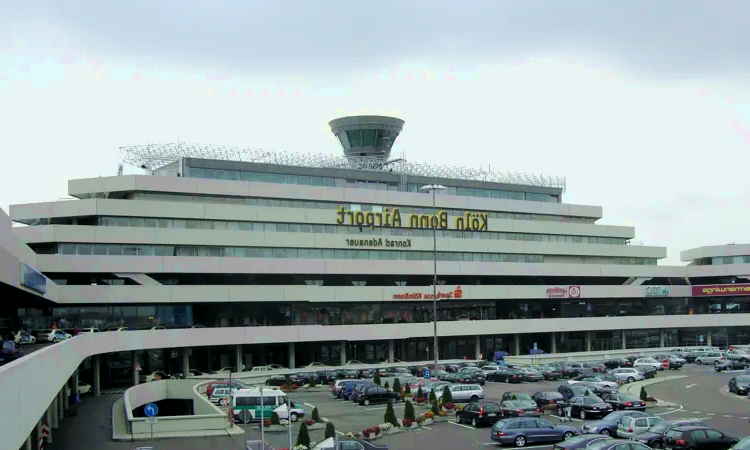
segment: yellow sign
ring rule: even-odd
[[[404,222],[398,208],[383,208],[383,212],[359,211],[346,210],[341,205],[337,211],[336,223],[342,225],[350,225],[370,228],[383,227],[432,229],[430,228],[449,229],[447,211],[438,211],[436,215],[428,214],[408,214]],[[488,231],[487,223],[488,213],[465,212],[462,216],[454,217],[454,229],[464,231]]]

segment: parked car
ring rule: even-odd
[[[13,340],[2,340],[2,348],[0,348],[0,361],[7,362],[13,361],[23,356],[23,352],[16,344]]]
[[[609,372],[610,374],[614,376],[621,381],[631,383],[635,381],[640,381],[645,379],[645,375],[641,372],[635,368],[616,368]]]
[[[584,362],[583,365],[584,368],[593,372],[596,373],[606,372],[607,370],[606,366],[602,363],[598,362]]]
[[[741,370],[745,369],[750,366],[750,365],[739,360],[727,360],[723,363],[717,364],[714,365],[715,370],[718,372],[729,370]]]
[[[534,401],[522,400],[517,400],[513,401],[504,401],[500,403],[504,417],[540,417],[541,411]]]
[[[244,383],[238,380],[232,380],[231,383],[227,380],[223,380],[219,381],[213,381],[208,383],[206,389],[206,395],[210,398],[215,388],[226,387],[230,387],[238,389],[242,389],[245,388]]]
[[[524,374],[517,369],[507,368],[500,368],[500,369],[488,375],[487,380],[492,381],[504,382],[509,383],[521,383],[524,378]]]
[[[706,352],[704,351],[691,351],[691,352],[683,356],[686,360],[687,363],[695,363],[696,359],[704,353]]]
[[[36,337],[37,342],[50,342],[55,343],[63,341],[71,338],[72,336],[60,329],[47,329],[39,332]]]
[[[481,367],[482,372],[484,372],[485,376],[486,376],[493,372],[497,371],[501,367],[495,364],[488,364],[490,365],[485,365]]]
[[[604,379],[605,378],[598,374],[585,374],[569,380],[568,383],[571,384],[575,384],[583,382],[589,382],[597,384],[603,386],[613,388],[617,388],[619,384],[615,381],[608,381]]]
[[[743,350],[734,350],[728,351],[725,355],[726,359],[731,360],[735,360],[740,361],[744,363],[750,363],[750,352]]]
[[[458,385],[451,385],[449,388],[454,402],[476,402],[486,397],[485,394],[481,386],[477,384],[460,384]],[[443,392],[435,392],[439,401],[442,398]]]
[[[673,370],[677,370],[681,368],[686,363],[686,359],[670,354],[662,354],[658,355],[651,356],[657,361],[661,362],[665,360],[669,361],[669,365],[668,369]]]
[[[685,426],[706,426],[701,420],[692,420],[688,419],[686,420],[664,421],[655,425],[654,425],[645,431],[631,436],[631,439],[655,449],[659,449],[664,448],[664,434],[668,431],[673,428]]]
[[[570,363],[562,368],[562,378],[571,378],[576,377],[582,374],[585,370],[582,363]]]
[[[36,343],[36,337],[30,334],[24,330],[21,330],[15,334],[14,338],[14,342],[19,345],[34,344]]]
[[[608,393],[602,394],[601,399],[613,406],[613,409],[618,410],[632,410],[645,411],[646,407],[646,403],[630,393]]]
[[[655,378],[658,371],[659,370],[654,367],[649,365],[650,366],[642,366],[636,367],[636,371],[637,370],[643,374],[645,379],[648,379]]]
[[[623,418],[617,428],[617,436],[628,440],[631,436],[647,431],[651,427],[664,421],[661,417],[654,416],[640,417],[634,417],[631,416]]]
[[[371,386],[375,386],[372,381],[366,380],[355,384],[353,389],[349,394],[348,400],[349,400],[355,403],[358,403],[362,393],[366,388]],[[401,398],[398,392],[396,397]]]
[[[560,392],[554,391],[543,391],[534,393],[531,397],[536,403],[538,408],[543,410],[550,405],[555,405],[555,409],[558,415],[562,415],[562,408],[566,407],[568,403],[564,396]]]
[[[549,422],[543,419],[537,418],[513,418],[509,419],[501,419],[494,424],[490,436],[491,440],[503,444],[513,444],[518,447],[523,447],[528,443],[557,442],[569,439],[579,434],[578,430],[573,427],[565,425],[553,425]]]
[[[632,367],[632,362],[626,359],[620,358],[614,358],[609,360],[608,360],[603,363],[607,368],[611,369],[615,369],[623,367]]]
[[[648,366],[654,367],[657,370],[663,370],[663,367],[660,361],[650,357],[642,358],[636,360],[633,367]]]
[[[482,370],[475,367],[467,367],[458,372],[459,376],[457,383],[476,383],[481,385],[485,385],[485,374]]]
[[[569,401],[571,409],[571,415],[580,417],[581,421],[594,416],[600,417],[608,414],[613,411],[613,407],[609,404],[605,402],[599,397],[594,395],[572,397]]]
[[[723,352],[706,352],[696,358],[695,363],[700,365],[705,364],[720,364],[725,362],[725,356]]]
[[[586,448],[586,450],[621,450],[625,449],[632,450],[651,450],[650,448],[642,444],[635,442],[627,440],[619,439],[611,439],[607,440],[602,440],[595,442]]]
[[[728,390],[739,395],[746,395],[750,394],[750,375],[742,375],[731,378],[728,383]]]
[[[664,441],[665,447],[676,450],[693,449],[703,449],[726,448],[733,446],[739,442],[738,438],[726,434],[718,430],[703,426],[685,426],[673,428],[666,432]]]
[[[748,437],[741,438],[739,442],[733,445],[730,449],[731,450],[750,450],[750,436],[746,436]]]
[[[399,398],[399,394],[386,389],[380,386],[375,386],[371,385],[364,388],[358,396],[358,403],[361,405],[367,406],[373,403],[386,403],[390,401],[394,403],[398,402]]]
[[[584,434],[599,434],[611,436],[615,436],[620,423],[624,417],[648,417],[647,413],[639,411],[615,411],[610,413],[599,420],[585,423],[581,426],[581,432]]]
[[[530,394],[523,392],[504,392],[501,398],[501,401],[534,401]]]
[[[614,393],[618,392],[618,388],[604,385],[597,383],[585,381],[577,383],[575,386],[583,386],[589,389],[590,392],[599,395],[605,393]]]
[[[589,388],[585,386],[579,384],[573,385],[562,384],[558,386],[558,392],[568,401],[574,397],[581,396],[585,396],[586,392],[589,392]]]
[[[556,380],[560,379],[562,375],[560,369],[554,366],[549,365],[547,366],[540,366],[536,368],[542,375],[545,380]]]
[[[594,435],[582,435],[570,438],[560,443],[558,443],[553,446],[553,450],[588,450],[588,447],[597,442],[604,440],[612,440],[612,438],[608,436],[592,434]]]
[[[494,402],[473,402],[468,404],[463,408],[456,412],[456,421],[460,424],[466,422],[470,423],[473,427],[477,427],[481,425],[491,425],[496,423],[503,415],[500,405]]]
[[[522,373],[525,381],[533,382],[545,380],[544,379],[543,375],[538,371],[534,369],[530,368],[519,368],[518,370]]]
[[[173,378],[168,374],[163,371],[156,370],[150,374],[146,374],[142,372],[139,376],[139,383],[147,383],[164,380]]]
[[[295,373],[291,375],[275,375],[268,378],[264,383],[268,386],[281,386],[285,385],[288,377],[290,383],[300,385],[301,381]]]

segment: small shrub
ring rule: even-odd
[[[336,436],[336,432],[333,423],[329,422],[326,424],[324,436],[325,439],[330,438],[335,438]]]
[[[421,416],[416,417],[415,420],[417,424],[422,424],[424,421],[424,417],[420,415]]]
[[[642,386],[640,392],[640,399],[645,402],[646,401],[648,401],[648,395],[646,389],[645,391],[645,386]]]
[[[315,377],[311,377],[309,383],[309,387],[316,387],[317,385],[317,381]]]
[[[363,430],[362,434],[365,438],[369,438],[374,432],[375,431],[371,428],[367,428]]]
[[[433,413],[430,411],[428,411],[423,414],[423,415],[425,419],[429,419],[433,417]]]
[[[315,425],[316,421],[311,419],[307,419],[303,422],[308,426]]]
[[[394,378],[394,381],[392,386],[392,390],[395,392],[400,393],[401,391],[401,386],[399,378]]]
[[[299,386],[297,384],[293,384],[292,383],[291,388],[292,391],[297,390]]]
[[[415,418],[414,408],[412,402],[408,401],[406,401],[404,409],[404,421],[408,420],[412,422]]]
[[[591,394],[589,390],[586,390],[585,395],[586,396],[590,396]]]
[[[303,445],[308,448],[310,447],[310,443],[311,441],[307,424],[304,421],[300,426],[295,446]]]
[[[419,386],[417,392],[415,396],[415,398],[422,398],[424,397],[424,393],[421,386]]]
[[[450,410],[454,410],[456,405],[454,403],[450,402],[446,402],[444,406],[445,408],[446,409],[450,411]]]
[[[442,400],[444,403],[453,402],[452,393],[449,387],[450,386],[445,386],[443,390],[442,396]]]
[[[409,428],[412,426],[413,422],[411,419],[404,419],[402,423],[405,428]]]
[[[375,426],[374,428],[373,426],[374,433],[377,435],[381,433],[381,431],[382,431],[380,426]]]
[[[408,383],[404,385],[404,394],[405,396],[409,396],[413,393],[411,391],[410,384]]]
[[[277,413],[276,412],[272,412],[271,417],[271,424],[274,425],[280,425],[279,417]]]
[[[381,385],[381,380],[379,371],[377,372],[375,372],[373,379],[373,383],[377,385]]]
[[[319,414],[318,408],[316,407],[314,407],[312,412],[311,415],[311,419],[316,422],[322,422],[322,420]]]
[[[432,404],[431,411],[433,414],[433,416],[439,415],[440,410],[438,405],[437,401],[433,401]]]
[[[442,417],[446,416],[446,412],[442,410],[439,411],[439,416]]]
[[[431,389],[430,393],[428,397],[428,402],[432,403],[433,402],[437,400],[436,393],[435,395],[434,389]]]
[[[268,419],[265,419],[263,422],[263,426],[266,427],[268,427],[272,425],[272,421]]]
[[[384,422],[387,423],[391,424],[392,426],[397,427],[398,426],[398,422],[394,411],[393,406],[391,401],[389,401],[387,405],[386,411],[384,415]]]
[[[286,376],[285,377],[285,382],[284,386],[288,388],[290,390],[292,385],[290,377],[288,375]]]
[[[390,390],[390,387],[388,381],[386,381],[384,385],[384,387],[386,390]]]

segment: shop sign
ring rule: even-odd
[[[654,286],[650,286],[646,288],[645,297],[665,297],[669,296],[670,290],[668,287]]]
[[[693,297],[705,297],[728,296],[750,296],[750,284],[724,284],[720,285],[693,285],[691,288]]]
[[[393,239],[373,238],[371,239],[346,239],[346,245],[350,247],[372,247],[401,248],[412,248],[411,239]]]
[[[449,227],[448,215],[446,211],[439,211],[435,214],[409,214],[402,218],[399,208],[392,208],[384,207],[382,212],[346,210],[343,206],[339,206],[337,211],[336,223],[340,225],[349,225],[373,228],[384,227],[430,229],[452,229],[464,231],[488,231],[488,213],[466,212],[459,216],[453,218],[453,228]]]
[[[46,277],[38,271],[25,263],[21,263],[21,285],[42,294],[46,294]]]
[[[426,293],[418,292],[413,292],[409,293],[404,293],[394,294],[393,297],[394,300],[432,300],[436,296],[431,292]],[[437,292],[437,299],[461,299],[463,295],[462,291],[461,286],[457,286],[456,290],[444,292]]]
[[[581,298],[581,286],[551,286],[546,288],[546,298]]]

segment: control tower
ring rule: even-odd
[[[389,158],[392,146],[402,129],[404,124],[403,120],[397,118],[384,116],[348,116],[329,121],[330,129],[338,139],[342,146],[346,157],[351,159],[368,158],[385,161]]]

